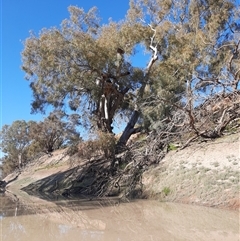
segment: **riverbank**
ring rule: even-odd
[[[170,151],[160,163],[151,167],[143,173],[143,198],[156,199],[162,201],[175,202],[238,210],[240,206],[239,196],[240,184],[239,180],[240,176],[240,148],[239,133],[228,135],[210,142],[194,143],[190,146],[182,150],[178,150]],[[87,161],[82,159],[77,155],[69,156],[66,150],[57,150],[51,157],[44,155],[34,162],[28,165],[20,174],[14,173],[3,179],[7,182],[12,179],[17,175],[19,175],[15,181],[9,183],[6,188],[17,195],[20,193],[24,195],[22,189],[34,192],[41,190],[48,190],[48,192],[61,195],[63,190],[67,190],[72,187],[73,183],[82,171]],[[73,184],[78,186],[85,185],[83,181]],[[88,184],[91,179],[87,179]]]
[[[240,148],[239,133],[232,135],[228,135],[210,142],[196,143],[182,150],[169,152],[159,165],[155,168],[151,169],[144,173],[143,180],[145,187],[144,193],[148,197],[156,198],[162,201],[178,202],[213,207],[232,209],[236,210],[240,208]]]

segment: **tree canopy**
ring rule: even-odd
[[[81,140],[79,132],[76,130],[76,126],[69,121],[67,122],[62,120],[63,116],[63,112],[53,112],[42,121],[32,123],[30,130],[30,136],[32,140],[31,147],[30,145],[30,150],[35,151],[33,152],[39,151],[47,153],[51,153],[51,152],[60,148],[64,146],[69,146]]]
[[[44,111],[46,106],[50,105],[57,109],[76,111],[79,115],[81,122],[87,126],[96,126],[103,131],[112,132],[112,123],[118,113],[131,116],[121,140],[124,144],[131,134],[139,130],[135,125],[139,119],[146,128],[154,128],[159,120],[165,118],[173,108],[173,104],[180,100],[179,107],[185,106],[188,112],[205,101],[209,96],[221,92],[236,91],[239,87],[240,64],[239,57],[239,31],[240,27],[239,18],[239,5],[234,0],[188,0],[131,0],[128,12],[122,21],[116,22],[111,20],[106,24],[102,24],[95,7],[86,12],[82,9],[74,6],[69,7],[70,18],[62,21],[60,28],[42,29],[38,35],[32,33],[24,43],[24,49],[22,53],[23,69],[26,73],[26,78],[29,82],[33,93],[32,112]],[[146,68],[141,68],[132,64],[130,60],[135,54],[141,44],[146,52],[150,54]]]
[[[126,59],[134,53],[134,49],[136,45],[145,41],[148,45],[155,34],[147,24],[138,23],[134,24],[128,19],[122,22],[117,23],[112,21],[108,24],[100,27],[99,23],[99,19],[96,14],[96,8],[91,9],[86,13],[80,8],[69,6],[70,18],[63,21],[60,29],[54,28],[42,30],[39,36],[32,34],[25,42],[25,48],[22,54],[23,58],[23,70],[26,71],[34,96],[34,100],[32,106],[32,111],[43,111],[45,106],[50,104],[56,108],[63,108],[67,105],[72,110],[77,110],[84,118],[93,116],[94,112],[97,116],[97,121],[100,128],[111,132],[111,128],[112,121],[117,111],[122,111],[125,109],[131,109],[129,99],[124,99],[125,94],[130,91],[133,93],[141,85],[143,81],[147,82],[148,78],[144,79],[145,71],[139,68],[135,68]]]
[[[63,114],[60,112],[52,112],[42,121],[37,122],[33,121],[27,122],[23,120],[22,121],[18,120],[13,122],[12,125],[4,125],[0,133],[0,149],[5,155],[2,159],[3,173],[7,174],[17,168],[21,169],[28,162],[32,160],[40,154],[45,153],[49,153],[60,148],[67,147],[77,142],[81,141],[80,135],[76,128],[74,124],[69,121],[67,122],[63,120]]]
[[[26,158],[27,154],[27,147],[30,145],[31,141],[29,133],[30,122],[22,121],[19,120],[14,122],[11,126],[7,125],[4,125],[0,133],[0,141],[1,139],[0,145],[1,151],[7,154],[7,159],[10,160],[12,166],[17,167],[21,167],[22,163],[22,160]]]

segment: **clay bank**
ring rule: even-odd
[[[166,155],[159,163],[143,169],[140,179],[141,185],[135,186],[136,190],[134,197],[141,198],[155,199],[160,201],[175,202],[228,209],[239,210],[240,205],[239,196],[239,174],[240,148],[239,133],[235,133],[212,141],[194,143],[190,146],[182,150],[171,150]],[[52,156],[45,155],[25,167],[21,173],[17,172],[7,176],[3,181],[6,192],[10,192],[18,195],[22,195],[26,192],[31,195],[54,199],[58,197],[70,199],[79,195],[86,196],[90,193],[96,193],[96,197],[101,196],[101,188],[97,189],[97,185],[103,185],[106,178],[110,178],[105,167],[107,161],[101,158],[92,160],[84,159],[77,154],[69,156],[67,149],[62,149],[54,152]],[[123,197],[129,184],[123,177],[116,185],[112,185],[104,189],[105,196],[115,196],[119,198]],[[129,167],[124,166],[124,170]]]

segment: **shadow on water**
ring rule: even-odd
[[[127,203],[119,203],[117,199],[85,199],[57,200],[50,202],[36,197],[26,196],[24,198],[8,193],[7,195],[0,197],[1,210],[1,214],[2,240],[6,241],[21,240],[19,241],[61,240],[68,241],[73,240],[128,241],[172,241],[193,241],[237,241],[239,237],[239,213],[235,211],[230,211],[187,205],[168,203],[161,203],[157,201],[143,200],[137,200]]]
[[[12,193],[8,192],[0,196],[0,205],[1,203],[0,215],[4,217],[9,217],[27,215],[32,215],[48,213],[53,213],[57,212],[60,213],[67,210],[64,209],[69,209],[72,211],[79,211],[102,208],[108,206],[119,205],[119,198],[101,198],[101,199],[83,196],[70,197],[72,198],[70,199],[62,196],[58,196],[40,195],[40,197],[35,197],[27,196],[31,198],[27,200]]]

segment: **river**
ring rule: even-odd
[[[159,241],[239,241],[239,213],[236,211],[232,211],[180,204],[168,203],[163,203],[151,200],[136,200],[131,202],[121,203],[114,199],[96,200],[89,200],[85,199],[77,200],[56,200],[51,202],[37,198],[27,199],[21,199],[13,195],[10,197],[5,195],[0,197],[0,220],[1,224],[0,231],[0,241],[52,241],[56,240],[73,241],[75,240],[88,241]]]

